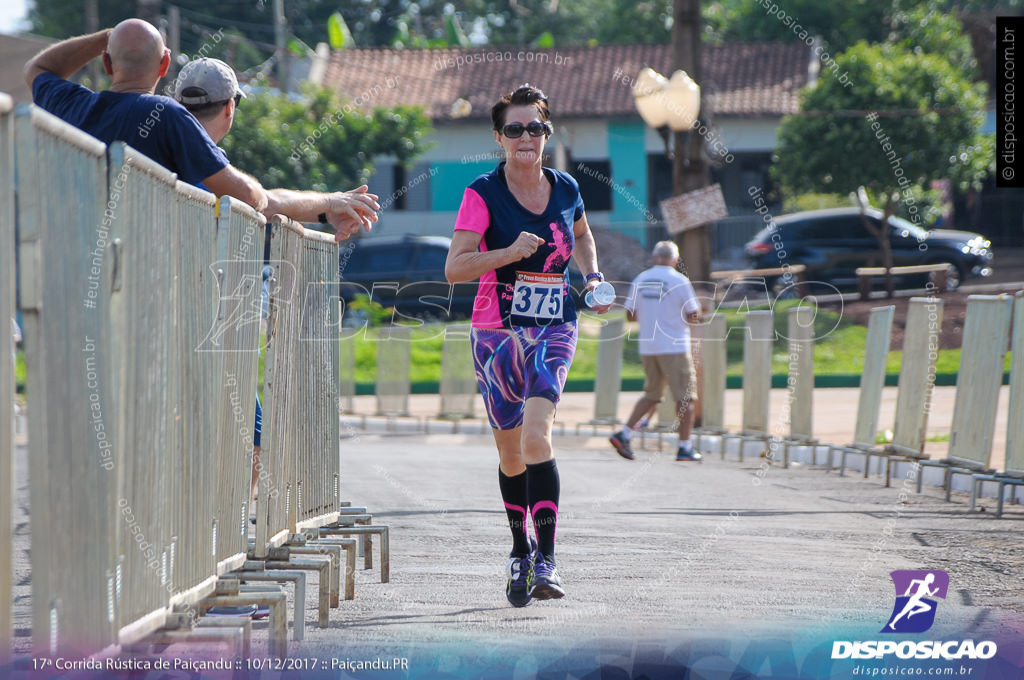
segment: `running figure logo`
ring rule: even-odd
[[[922,633],[933,626],[937,605],[936,600],[931,598],[946,598],[949,582],[949,575],[943,570],[897,570],[890,573],[895,587],[896,599],[892,614],[881,633]]]

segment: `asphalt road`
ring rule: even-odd
[[[886,489],[878,478],[844,477],[806,466],[772,467],[751,448],[744,463],[731,453],[724,462],[716,454],[700,464],[678,463],[668,454],[646,449],[631,463],[612,453],[604,438],[555,438],[562,483],[557,555],[567,597],[514,610],[505,600],[503,570],[510,543],[496,483],[496,455],[489,436],[356,433],[342,443],[344,497],[373,511],[375,522],[391,526],[391,583],[380,584],[377,570],[357,572],[356,598],[333,610],[329,629],[316,628],[315,587],[307,587],[305,642],[290,642],[290,656],[344,659],[405,657],[411,665],[407,675],[345,673],[334,677],[534,677],[540,670],[581,655],[603,664],[685,646],[690,659],[672,662],[678,667],[711,668],[690,678],[730,677],[737,660],[757,640],[784,640],[798,650],[829,644],[838,634],[874,640],[893,608],[893,569],[943,569],[950,575],[950,588],[930,635],[982,639],[1009,632],[1024,641],[1024,557],[1019,545],[1024,511],[1015,505],[998,521],[991,512],[994,501],[982,501],[988,512],[969,514],[962,494],[947,504],[935,488],[917,496],[909,485],[903,503],[899,487]],[[19,646],[27,648],[27,526],[17,530]],[[266,623],[256,623],[254,651],[265,652]],[[732,651],[694,656],[700,645]],[[167,655],[190,655],[198,652],[174,646]],[[638,677],[634,666],[623,676],[600,677]],[[767,665],[761,677],[777,677]],[[585,677],[568,671],[557,677]]]

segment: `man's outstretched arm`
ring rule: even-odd
[[[317,222],[319,215],[325,215],[328,221],[337,231],[338,240],[342,240],[357,232],[362,228],[369,230],[378,218],[376,212],[380,207],[377,201],[377,195],[369,193],[366,184],[347,192],[324,193],[311,191],[296,191],[284,189],[273,189],[268,191],[268,205],[264,213],[269,218],[275,214],[281,214],[300,222]]]
[[[36,78],[43,73],[52,73],[63,79],[67,79],[94,59],[101,56],[107,47],[111,29],[105,29],[96,33],[71,38],[46,48],[27,62],[24,69],[24,76],[30,90]]]
[[[203,180],[203,185],[210,191],[219,197],[227,195],[237,199],[249,205],[260,212],[265,212],[268,205],[268,195],[258,180],[228,165],[209,177]]]

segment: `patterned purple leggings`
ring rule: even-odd
[[[471,337],[477,379],[492,428],[500,430],[513,429],[522,425],[526,399],[533,397],[544,397],[557,405],[574,355],[577,339],[577,328],[574,322],[547,327],[519,327],[495,329],[472,328]]]

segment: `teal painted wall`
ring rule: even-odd
[[[648,192],[647,171],[647,157],[645,149],[645,125],[641,122],[610,122],[608,126],[608,148],[613,180],[612,197],[611,226],[645,243],[645,228]]]
[[[431,179],[431,210],[436,211],[458,211],[465,189],[478,176],[494,169],[496,164],[494,160],[465,163],[458,161],[445,161],[435,162],[430,165],[438,171]]]

